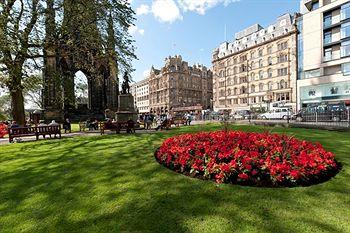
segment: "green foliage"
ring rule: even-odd
[[[218,185],[212,182],[193,179],[171,171],[158,164],[153,157],[154,152],[164,139],[176,134],[220,129],[220,125],[207,125],[202,127],[192,126],[159,133],[130,135],[109,135],[93,137],[77,137],[58,140],[41,140],[37,142],[2,146],[0,152],[0,228],[2,232],[150,232],[306,232],[350,232],[350,209],[346,207],[350,201],[349,164],[350,134],[346,132],[298,129],[274,129],[274,132],[292,134],[299,138],[319,142],[327,149],[335,153],[337,158],[344,166],[343,170],[334,178],[324,183],[308,187],[288,188],[258,188],[224,184]],[[231,126],[231,129],[263,132],[264,128],[256,126]]]

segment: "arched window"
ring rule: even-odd
[[[232,85],[232,78],[228,78],[227,80],[227,84],[230,85]]]
[[[222,69],[219,74],[219,77],[224,77]]]
[[[228,96],[232,95],[231,94],[231,90],[232,89],[228,88],[227,93]]]
[[[271,65],[272,65],[272,57],[268,57],[268,64]]]
[[[263,67],[263,60],[261,58],[259,61],[259,66],[260,68]]]
[[[237,84],[237,77],[234,77],[234,84]]]
[[[245,94],[246,92],[246,88],[247,87],[243,86],[241,88],[241,94]]]
[[[273,88],[273,84],[270,80],[270,82],[268,82],[268,90],[272,90]]]
[[[287,83],[282,79],[279,84],[281,90],[282,89],[287,88]]]
[[[263,49],[260,49],[258,53],[259,53],[259,57],[263,56]]]
[[[264,74],[262,70],[260,71],[259,72],[259,79],[263,79],[264,78]]]
[[[255,73],[253,73],[255,72],[251,73],[251,81],[255,81]]]
[[[264,89],[264,85],[265,84],[261,83],[259,85],[259,90],[261,93]]]
[[[255,85],[251,85],[251,93],[255,93]]]
[[[250,65],[250,68],[253,69],[255,68],[255,64],[253,60]]]
[[[273,72],[272,74],[272,69],[270,69],[272,68],[268,69],[268,77],[271,78],[272,78]]]
[[[234,67],[233,70],[233,74],[237,74],[237,67]]]
[[[237,87],[235,87],[234,90],[234,95],[237,95]]]

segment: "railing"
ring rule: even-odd
[[[253,120],[249,120],[249,123],[262,124],[276,125],[281,124],[290,124],[291,126],[311,128],[329,128],[346,129],[350,129],[350,109],[347,109],[343,111],[325,112],[327,113],[317,112],[304,113],[290,116],[286,119],[275,119]]]

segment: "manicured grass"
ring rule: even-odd
[[[245,187],[225,184],[218,185],[212,182],[193,179],[171,171],[161,166],[154,160],[153,153],[165,138],[179,133],[219,129],[218,125],[186,127],[170,131],[151,134],[123,135],[111,135],[92,137],[79,137],[0,146],[0,232],[159,232],[345,232],[350,232],[350,174],[349,170],[350,158],[350,133],[299,129],[267,128],[252,126],[235,126],[231,128],[249,131],[271,130],[274,132],[294,134],[298,138],[321,142],[325,148],[335,153],[337,158],[343,165],[342,171],[328,182],[309,187],[287,188],[278,189]]]

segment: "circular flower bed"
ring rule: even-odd
[[[203,179],[212,179],[219,183],[236,183],[245,185],[275,187],[282,186],[287,186],[310,185],[324,181],[335,175],[340,168],[340,166],[336,161],[333,153],[327,151],[318,143],[313,143],[296,139],[287,135],[283,135],[264,133],[249,133],[237,131],[221,131],[217,132],[206,132],[194,134],[186,134],[166,139],[161,146],[155,153],[157,161],[167,167],[177,172]]]

